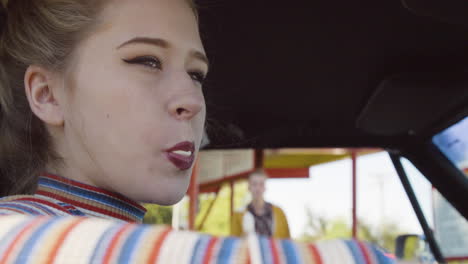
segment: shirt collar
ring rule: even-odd
[[[39,177],[38,187],[36,194],[52,198],[73,206],[82,211],[86,215],[99,217],[114,218],[131,222],[142,222],[146,209],[136,202],[131,200],[120,194],[113,192],[66,178],[51,174],[44,174]]]

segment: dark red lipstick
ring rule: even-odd
[[[195,156],[195,146],[193,142],[184,141],[177,144],[170,148],[165,150],[167,157],[171,163],[173,163],[175,167],[176,167],[181,170],[187,170],[191,168],[194,162]]]

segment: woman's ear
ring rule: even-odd
[[[25,90],[29,103],[31,109],[34,114],[45,123],[52,126],[63,126],[64,120],[63,110],[58,100],[57,94],[60,87],[55,87],[59,84],[54,78],[52,73],[39,66],[32,65],[27,68],[24,79]]]

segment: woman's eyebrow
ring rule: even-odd
[[[202,61],[202,62],[206,63],[209,68],[209,61],[206,55],[202,52],[196,50],[192,50],[190,53],[190,55],[197,59]]]
[[[158,38],[142,37],[135,37],[123,43],[116,48],[119,49],[125,46],[133,44],[148,44],[164,48],[169,48],[170,46],[169,42],[163,39]],[[207,57],[203,52],[196,50],[191,50],[190,55],[197,59],[198,59],[205,63],[209,66],[209,62]]]
[[[170,46],[168,42],[166,40],[158,38],[142,37],[135,37],[123,43],[116,48],[119,49],[127,45],[140,43],[143,44],[148,44],[158,46],[163,48],[167,48]]]

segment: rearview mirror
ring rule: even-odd
[[[395,250],[395,254],[398,259],[405,260],[412,260],[417,258],[419,249],[420,247],[420,241],[421,239],[419,235],[415,235],[407,234],[405,235],[401,235],[396,238]]]

